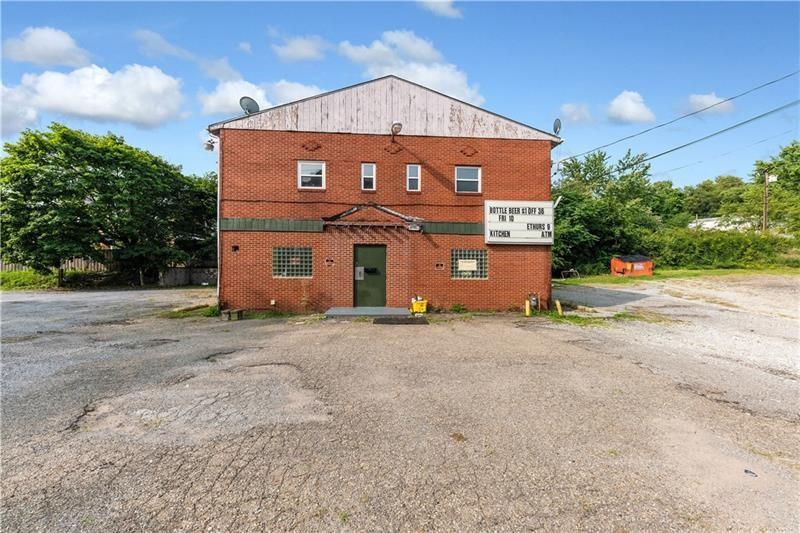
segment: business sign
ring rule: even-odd
[[[473,259],[466,260],[464,259],[459,259],[457,265],[457,270],[467,272],[476,272],[478,269],[477,260]]]
[[[484,220],[485,234],[485,243],[490,244],[532,244],[553,245],[553,204],[549,201],[496,201],[486,200],[485,205],[485,216]]]

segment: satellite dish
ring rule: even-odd
[[[253,99],[247,96],[241,97],[239,102],[241,107],[247,115],[258,112],[260,109],[258,103]]]
[[[553,125],[553,130],[555,135],[559,135],[561,128],[561,120],[558,118],[556,118]]]

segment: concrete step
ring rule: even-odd
[[[407,308],[391,307],[333,307],[325,312],[326,318],[343,317],[403,317],[412,315]]]

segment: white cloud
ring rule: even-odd
[[[382,34],[382,41],[395,49],[401,54],[412,60],[426,63],[430,63],[442,61],[442,56],[440,52],[436,50],[431,41],[418,37],[414,32],[406,30],[397,30],[395,31],[387,31]]]
[[[22,31],[21,37],[7,39],[3,44],[4,56],[13,61],[33,63],[42,66],[56,66],[60,65],[75,67],[83,66],[89,64],[89,53],[78,46],[74,39],[64,31],[49,27],[29,27]]]
[[[198,96],[204,114],[242,114],[239,101],[242,96],[248,96],[256,100],[262,110],[272,106],[267,97],[264,87],[252,83],[244,80],[234,80],[230,81],[221,81],[213,91],[209,93],[201,90]]]
[[[655,121],[655,115],[646,105],[643,98],[637,91],[623,91],[610,102],[607,111],[608,117],[613,121],[623,123],[642,123]]]
[[[325,50],[330,46],[325,40],[318,36],[299,36],[284,39],[283,44],[273,44],[272,48],[281,60],[288,61],[307,61],[320,60],[324,58]]]
[[[29,126],[35,125],[38,121],[38,111],[28,103],[28,96],[25,91],[19,88],[9,88],[2,84],[2,106],[0,106],[2,117],[2,129],[1,134],[3,138],[22,130]]]
[[[150,67],[133,64],[112,72],[96,65],[79,68],[68,73],[46,71],[40,74],[23,74],[20,85],[3,89],[4,135],[12,131],[4,128],[34,123],[41,112],[50,112],[67,116],[103,122],[108,121],[124,122],[147,128],[156,126],[181,116],[183,96],[181,90],[181,81],[166,74],[156,67]],[[9,105],[17,110],[10,116],[6,112]]]
[[[150,30],[138,30],[133,33],[134,38],[139,44],[139,48],[142,53],[150,57],[170,56],[194,62],[209,77],[222,81],[240,79],[242,75],[230,65],[227,57],[217,58],[204,58],[169,42],[162,35]]]
[[[450,18],[461,18],[462,14],[453,4],[453,0],[420,0],[419,3],[422,7],[434,13],[439,16]]]
[[[269,89],[269,93],[272,97],[276,105],[277,105],[302,99],[325,92],[316,85],[306,85],[301,83],[288,81],[282,78],[280,81],[270,84]]]
[[[478,105],[484,103],[484,98],[479,92],[477,85],[469,85],[466,74],[453,64],[446,62],[430,41],[419,37],[412,31],[407,30],[385,31],[379,39],[368,45],[355,45],[347,41],[339,43],[339,52],[352,61],[363,66],[367,76],[374,78],[394,74],[462,100]]]
[[[150,30],[138,30],[133,33],[134,38],[139,44],[139,48],[142,53],[150,57],[172,56],[189,60],[194,60],[194,55],[188,51],[169,42],[162,35]]]
[[[296,100],[321,92],[320,87],[282,80],[277,82],[257,84],[244,80],[239,72],[230,65],[227,57],[217,58],[205,58],[170,43],[159,34],[149,30],[140,30],[134,33],[134,38],[139,42],[141,52],[151,56],[172,56],[194,62],[209,77],[217,80],[217,86],[211,91],[201,89],[197,95],[203,114],[217,114],[238,115],[242,113],[239,103],[241,96],[248,96],[256,100],[262,110],[274,106],[269,97],[280,103]],[[286,60],[315,59],[316,50],[321,54],[323,49],[329,45],[318,37],[305,37],[285,40],[284,45],[279,53]],[[252,53],[251,42],[243,41],[238,44],[238,49],[246,53]],[[275,30],[271,32],[277,34]]]
[[[215,59],[198,58],[196,61],[201,70],[208,76],[214,79],[225,81],[241,79],[241,74],[231,66],[226,56],[221,58]]]
[[[689,95],[687,103],[688,110],[692,112],[699,111],[713,105],[713,107],[704,112],[708,113],[713,113],[724,114],[734,111],[734,103],[729,101],[722,103],[725,98],[719,97],[713,92],[706,94],[693,94]]]
[[[560,112],[566,122],[575,123],[584,123],[592,121],[592,117],[587,104],[581,103],[565,103],[560,108]]]

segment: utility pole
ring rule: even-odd
[[[769,194],[769,183],[772,181],[777,181],[777,176],[771,175],[769,172],[769,168],[765,168],[763,172],[764,176],[764,194],[763,217],[762,231],[765,232],[768,230],[769,224],[768,214]]]
[[[763,221],[762,230],[765,234],[768,228],[768,215],[769,181],[769,171],[765,168],[763,172],[764,176],[764,194],[763,217]]]

